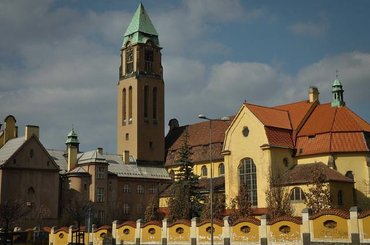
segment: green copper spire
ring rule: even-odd
[[[79,144],[78,136],[76,132],[75,132],[73,128],[72,129],[69,133],[67,137],[66,144],[66,145],[70,145],[68,144],[78,146]]]
[[[145,9],[142,3],[140,3],[123,37],[123,45],[124,47],[129,40],[131,44],[142,43],[146,43],[146,41],[150,39],[151,40],[159,47],[159,43],[158,34],[149,17],[145,10]]]
[[[333,96],[331,104],[332,107],[341,107],[345,105],[345,103],[343,99],[343,93],[344,91],[341,82],[337,79],[335,79],[332,86],[332,92]]]

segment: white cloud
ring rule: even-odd
[[[298,22],[290,26],[289,29],[294,33],[298,35],[312,37],[320,37],[325,35],[328,31],[330,27],[330,24],[327,18],[322,14],[320,14],[320,17],[315,21]]]

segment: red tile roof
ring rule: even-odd
[[[291,130],[282,129],[278,128],[270,127],[265,127],[266,134],[268,139],[269,145],[273,146],[284,147],[292,148],[294,147],[293,142],[291,136]]]
[[[286,129],[292,129],[290,121],[288,112],[287,111],[273,108],[256,105],[245,103],[244,105],[266,126],[267,126]]]
[[[343,107],[332,107],[330,103],[322,104],[318,104],[318,102],[310,103],[307,100],[273,107],[267,107],[245,103],[244,106],[250,110],[264,126],[269,146],[296,148],[298,155],[303,155],[338,152],[370,152],[370,124],[361,118],[345,106]],[[186,126],[175,128],[169,132],[166,138],[166,166],[172,166],[176,165],[177,151],[181,146],[183,133],[187,128],[189,136],[189,145],[191,148],[193,161],[198,162],[207,161],[209,158],[209,122],[202,122]],[[221,154],[225,131],[231,122],[214,121],[212,124],[212,155],[214,160],[219,160],[224,158]]]
[[[306,101],[302,101],[294,103],[277,106],[274,107],[274,108],[288,111],[293,130],[297,130],[300,125],[304,120],[307,114],[315,107],[316,107],[317,103],[310,103],[309,101],[305,100]]]

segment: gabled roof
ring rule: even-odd
[[[288,112],[284,110],[273,108],[256,105],[245,103],[244,105],[259,119],[264,126],[266,126],[278,128],[289,129],[291,130],[292,128],[290,121]]]
[[[20,138],[15,138],[8,141],[6,143],[3,147],[0,148],[0,165],[4,164],[21,146],[25,143],[25,141],[24,137],[18,137]]]
[[[281,185],[294,185],[309,184],[313,183],[313,173],[318,170],[324,177],[323,182],[336,182],[353,183],[353,180],[345,176],[321,162],[316,163],[302,164],[296,165],[291,169],[284,173],[281,179],[282,180]]]
[[[79,153],[77,157],[78,161],[78,164],[91,163],[101,163],[106,164],[108,163],[106,160],[98,150],[93,150],[95,151],[90,151],[82,153]]]

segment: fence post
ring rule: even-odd
[[[230,242],[230,229],[229,220],[229,216],[227,216],[223,218],[224,225],[223,227],[223,231],[224,245],[228,245],[232,244]]]
[[[55,233],[54,235],[55,231],[55,227],[53,226],[50,231],[49,236],[49,245],[51,245],[55,244]]]
[[[73,227],[72,224],[70,227],[69,225],[68,234],[68,244],[71,244],[72,242]]]
[[[162,245],[167,245],[167,220],[166,218],[162,220],[162,235],[161,233],[162,239]]]
[[[310,223],[309,218],[310,209],[308,208],[304,208],[302,211],[302,233],[303,245],[310,245],[311,241]]]
[[[260,244],[262,245],[266,245],[268,244],[267,235],[267,215],[262,215],[261,217],[260,234]]]
[[[136,241],[136,245],[140,245],[141,231],[141,219],[138,219],[136,222],[136,228],[135,235]]]
[[[358,220],[358,208],[355,206],[350,208],[350,224],[351,240],[351,244],[356,245],[360,245],[359,227]]]
[[[112,244],[117,244],[117,222],[119,221],[115,220],[112,222]]]
[[[196,245],[197,243],[197,218],[195,217],[191,219],[191,230],[190,234],[191,240],[191,245]]]

